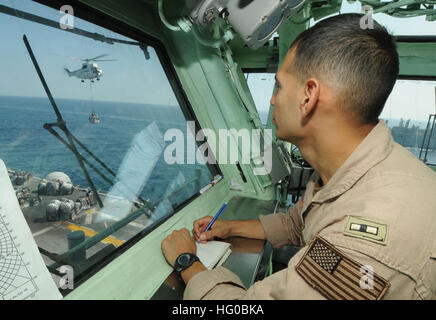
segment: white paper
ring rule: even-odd
[[[12,300],[35,299],[40,300],[61,299],[62,297],[41,256],[19,205],[4,162],[0,158],[0,300]]]
[[[225,242],[219,241],[207,241],[209,242],[203,243],[197,242],[197,255],[205,267],[210,270],[217,266],[222,265],[231,253],[230,244]]]

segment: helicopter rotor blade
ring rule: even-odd
[[[89,59],[84,59],[87,61],[94,61],[100,58],[109,55],[107,54],[104,54],[100,55],[96,57]]]

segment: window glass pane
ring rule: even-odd
[[[385,121],[391,130],[394,140],[405,147],[416,156],[423,160],[426,155],[427,163],[432,164],[436,164],[436,129],[431,132],[432,118],[426,134],[427,125],[430,115],[435,114],[436,108],[435,96],[436,94],[436,82],[432,81],[423,81],[397,80],[393,90],[387,101],[381,116]],[[422,151],[423,141],[425,142]],[[428,151],[425,150],[428,144]]]
[[[272,96],[275,83],[275,73],[248,73],[244,75],[246,76],[248,86],[252,95],[254,101],[261,120],[264,125],[267,123],[268,116],[270,105],[270,101]]]
[[[39,247],[53,254],[61,254],[69,249],[67,238],[73,231],[83,231],[87,242],[92,237],[105,232],[108,236],[98,241],[87,250],[85,258],[75,255],[76,274],[87,269],[92,263],[101,261],[108,254],[142,231],[165,219],[215,178],[218,172],[215,166],[200,164],[198,157],[194,164],[189,163],[192,156],[183,150],[177,163],[170,163],[164,153],[173,141],[165,138],[169,130],[189,139],[186,114],[178,102],[153,46],[140,47],[136,41],[75,17],[73,28],[113,39],[113,44],[0,13],[0,36],[2,43],[0,54],[0,133],[0,157],[7,166],[23,212]],[[0,0],[0,4],[20,10],[58,22],[63,15],[57,11],[30,1],[6,1]],[[55,101],[62,119],[58,118],[49,101],[23,42],[23,34],[26,34],[40,68]],[[89,174],[89,180],[81,167],[79,158]],[[66,130],[61,130],[60,120],[65,120]],[[44,255],[45,262],[49,265],[54,262]],[[73,153],[75,147],[81,155]],[[93,192],[92,183],[97,192]]]

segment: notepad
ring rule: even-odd
[[[197,255],[205,267],[210,270],[223,264],[232,252],[229,243],[224,242],[220,241],[209,241],[205,243],[196,242],[197,248]]]

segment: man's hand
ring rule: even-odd
[[[183,253],[191,253],[196,254],[196,246],[194,238],[186,228],[176,231],[174,231],[162,241],[161,246],[162,251],[168,263],[173,267],[178,256]]]
[[[217,237],[222,239],[226,239],[227,237],[231,236],[231,221],[221,220],[217,219],[209,230],[205,233],[204,231],[212,220],[214,218],[210,216],[205,217],[201,218],[194,221],[194,226],[193,233],[195,236],[197,241],[204,243],[209,240],[211,240]]]

